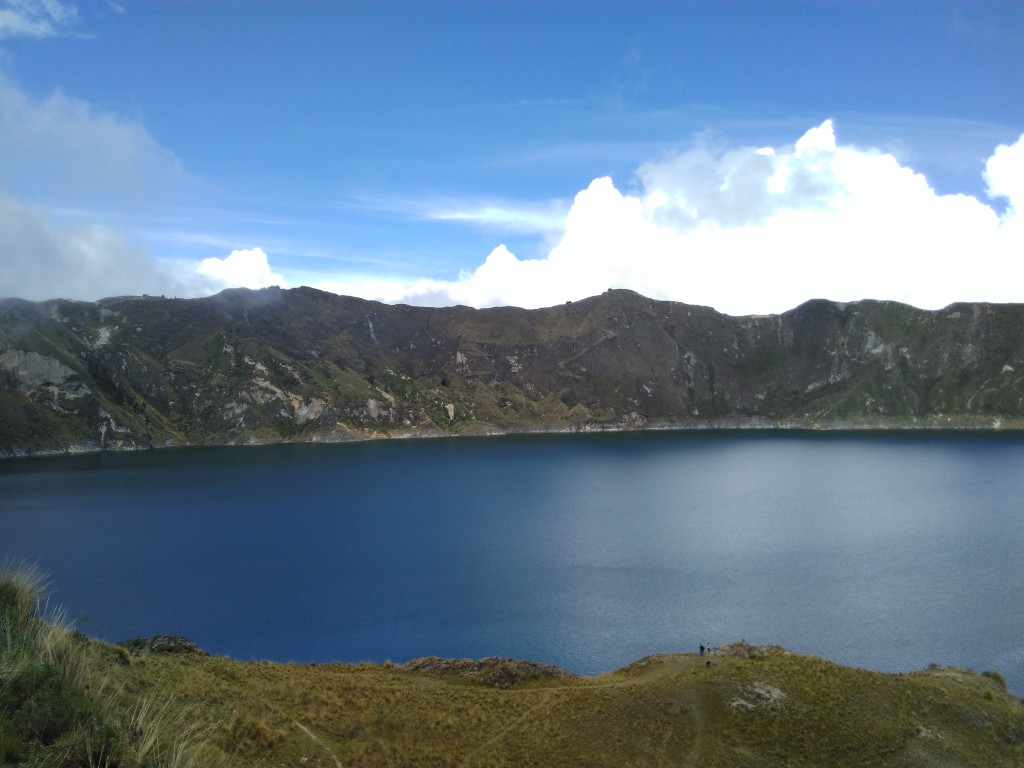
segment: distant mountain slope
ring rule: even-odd
[[[956,304],[939,311],[924,311],[896,303],[811,301],[781,315],[730,317],[705,307],[655,301],[621,289],[578,302],[538,310],[416,307],[384,304],[301,288],[228,291],[203,299],[113,298],[91,303],[58,300],[36,303],[14,299],[0,300],[0,454],[189,444],[343,440],[371,436],[465,434],[506,431],[662,427],[929,427],[1024,428],[1024,305]]]

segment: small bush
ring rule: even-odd
[[[266,751],[271,749],[279,743],[286,735],[286,731],[270,724],[263,718],[254,716],[250,714],[241,714],[236,716],[227,728],[230,739],[236,744],[241,744],[259,751]]]
[[[2,716],[6,729],[27,740],[48,744],[55,742],[61,735],[90,721],[94,713],[91,703],[82,691],[66,684],[58,668],[48,663],[35,663],[25,666],[9,679],[5,680]]]

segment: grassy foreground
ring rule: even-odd
[[[581,679],[542,665],[498,659],[478,661],[432,659],[395,665],[302,665],[236,661],[197,653],[152,652],[141,655],[83,638],[42,618],[24,585],[0,574],[2,660],[0,664],[0,763],[17,765],[128,766],[1019,766],[1024,765],[1024,704],[1006,691],[1000,677],[941,667],[900,675],[857,670],[775,648],[756,648],[740,643],[719,648],[707,659],[694,654],[654,655],[608,675]],[[40,637],[52,626],[67,650],[53,654],[25,635],[19,625],[35,624]],[[159,645],[136,643],[132,651],[159,649]]]
[[[0,565],[0,766],[88,768],[189,768],[229,765],[209,739],[203,725],[188,718],[188,702],[169,693],[146,696],[131,695],[117,679],[116,672],[129,663],[129,652],[124,648],[92,640],[74,631],[58,611],[50,611],[46,603],[46,578],[31,565]]]

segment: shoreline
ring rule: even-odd
[[[925,433],[1024,435],[1024,420],[938,415],[910,421],[900,418],[875,420],[857,419],[824,423],[811,420],[726,419],[701,422],[662,421],[642,424],[594,422],[572,425],[501,427],[486,425],[478,429],[449,432],[439,428],[419,427],[386,431],[355,432],[346,430],[321,430],[301,439],[273,438],[263,439],[252,436],[245,440],[167,442],[147,445],[132,444],[102,445],[93,441],[73,444],[60,449],[13,446],[0,453],[0,461],[109,453],[142,452],[178,448],[219,447],[247,447],[301,444],[337,444],[392,440],[417,440],[503,437],[538,435],[569,435],[665,432],[695,433],[712,432],[790,433]]]

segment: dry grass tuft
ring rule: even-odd
[[[75,632],[59,610],[49,610],[45,600],[47,582],[38,569],[28,565],[7,563],[8,570],[0,572],[0,764],[101,768],[197,768],[219,764],[205,742],[208,724],[189,719],[187,706],[171,700],[159,691],[155,695],[129,696],[111,678],[126,655],[105,644],[92,641]]]

